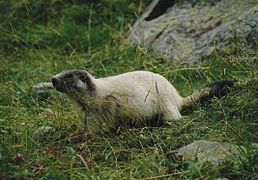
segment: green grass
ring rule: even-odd
[[[35,1],[35,0],[17,2],[0,0],[0,7],[4,11],[0,16],[0,164],[0,178],[33,178],[54,179],[101,178],[106,179],[118,177],[129,178],[171,177],[180,178],[213,178],[217,177],[240,178],[251,178],[257,176],[257,152],[251,144],[258,142],[257,113],[258,98],[257,90],[258,86],[257,77],[257,51],[241,42],[235,42],[210,56],[209,63],[201,65],[188,65],[182,64],[178,66],[171,65],[164,57],[155,55],[141,47],[128,45],[124,43],[129,26],[136,18],[136,14],[142,11],[143,5],[148,1],[135,1],[103,0],[101,5],[96,5],[70,1],[70,4],[60,0]],[[83,122],[76,113],[66,97],[56,93],[37,95],[30,91],[30,87],[35,84],[46,80],[53,75],[63,70],[74,68],[84,68],[97,77],[109,76],[135,70],[148,70],[162,74],[185,96],[191,93],[193,89],[198,88],[219,79],[232,79],[236,81],[236,85],[229,94],[221,99],[213,99],[210,103],[194,105],[193,109],[185,114],[184,118],[176,122],[170,127],[135,129],[121,128],[119,135],[114,134],[110,137],[97,137],[93,140],[87,140],[84,134]],[[236,166],[226,162],[216,167],[206,164],[200,166],[193,162],[172,162],[166,154],[170,151],[176,149],[193,141],[203,139],[213,141],[224,141],[245,146],[249,150],[241,156],[243,157]],[[36,132],[43,126],[53,127],[48,133],[44,134]],[[18,158],[16,153],[20,153],[23,157]]]

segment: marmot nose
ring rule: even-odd
[[[58,78],[53,77],[51,80],[52,83],[54,87],[57,87],[58,85]]]

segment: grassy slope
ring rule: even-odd
[[[177,177],[185,178],[204,177],[251,177],[257,175],[257,156],[250,145],[258,140],[257,131],[257,52],[243,44],[236,42],[218,53],[214,53],[209,63],[200,67],[196,65],[191,66],[183,65],[176,67],[170,64],[162,57],[153,56],[148,52],[140,47],[133,47],[122,43],[128,31],[128,27],[135,19],[135,13],[143,10],[139,1],[102,0],[102,6],[94,6],[87,4],[66,4],[59,0],[38,1],[34,0],[24,2],[8,1],[0,0],[0,8],[6,12],[1,13],[0,20],[0,131],[0,177],[44,177],[48,178],[123,177],[139,178],[160,176],[172,173]],[[28,90],[34,84],[46,80],[52,75],[63,70],[72,68],[85,68],[97,77],[108,76],[139,69],[157,72],[169,79],[183,95],[188,95],[194,89],[218,79],[233,79],[238,82],[229,95],[219,100],[215,98],[210,104],[196,105],[182,120],[175,122],[170,128],[122,129],[119,136],[107,138],[97,137],[93,140],[85,140],[83,133],[83,123],[78,117],[65,97],[55,94],[46,94],[39,97]],[[170,151],[199,139],[222,141],[240,144],[245,146],[251,151],[244,155],[239,165],[234,167],[229,163],[225,163],[218,167],[213,167],[209,165],[197,166],[194,162],[184,163],[180,162],[174,163],[165,155]],[[50,126],[56,129],[43,136],[34,132],[43,126]],[[82,162],[78,155],[84,158],[86,162]],[[19,152],[22,157],[16,157]]]

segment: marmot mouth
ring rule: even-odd
[[[65,93],[64,89],[59,86],[58,86],[54,88],[56,89],[56,90],[62,93]]]

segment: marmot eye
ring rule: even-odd
[[[67,73],[66,78],[71,79],[69,78],[73,78],[73,74],[68,74]]]

